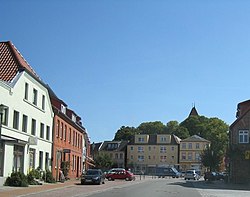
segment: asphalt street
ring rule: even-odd
[[[0,197],[13,197],[17,196],[22,197],[85,197],[132,197],[167,197],[230,197],[243,197],[250,196],[250,187],[247,185],[242,185],[226,184],[222,181],[210,182],[206,182],[202,179],[198,181],[191,180],[187,181],[182,178],[166,178],[162,179],[154,178],[150,177],[142,178],[137,177],[136,181],[126,181],[122,180],[108,181],[102,185],[80,185],[80,181],[73,181],[67,182],[63,184],[57,184],[38,186],[31,186],[28,188],[18,188],[4,187],[0,188]]]

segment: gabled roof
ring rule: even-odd
[[[245,111],[244,109],[244,113],[241,113],[240,116],[238,116],[236,120],[229,126],[230,129],[229,130],[235,125],[243,118],[244,118],[244,117],[250,110],[250,105],[249,107],[246,107]],[[248,104],[250,101],[250,100],[248,100],[238,103],[238,109],[240,105],[243,104]]]
[[[142,142],[138,143],[135,143],[135,134],[132,138],[129,143],[129,145],[178,145],[180,142],[180,138],[176,137],[178,136],[172,135],[171,136],[171,141],[168,143],[157,143],[157,135],[159,134],[145,134],[149,136],[148,142],[140,143]],[[145,135],[144,133],[143,135]]]
[[[192,135],[194,136],[191,136],[185,139],[181,140],[181,142],[209,142],[209,141],[197,135]]]
[[[104,141],[100,147],[99,148],[100,151],[124,151],[126,147],[126,145],[129,143],[126,141]],[[108,144],[116,144],[118,145],[114,148],[110,148],[109,149]]]
[[[11,82],[18,73],[24,70],[28,72],[34,76],[34,77],[39,78],[38,76],[32,68],[28,63],[23,57],[14,45],[9,41],[5,42],[0,42],[0,80],[8,82]]]

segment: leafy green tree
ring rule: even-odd
[[[112,140],[123,140],[127,141],[131,140],[133,136],[137,133],[137,129],[133,127],[123,126],[116,132],[114,139]]]
[[[162,134],[166,132],[166,127],[163,123],[159,121],[154,121],[156,122],[145,122],[140,124],[137,128],[139,133],[144,134]]]
[[[223,121],[217,118],[209,118],[202,116],[191,116],[182,122],[180,125],[187,128],[189,132],[190,136],[195,134],[200,136],[210,141],[211,145],[210,150],[216,160],[217,164],[216,165],[214,164],[213,166],[219,166],[223,158],[226,154],[226,152],[228,141],[228,125]],[[204,154],[207,155],[208,153]]]
[[[99,154],[95,159],[95,164],[96,168],[99,168],[104,170],[109,169],[112,167],[113,163],[112,158],[111,159],[110,155],[106,154]]]
[[[208,118],[207,118],[203,116],[190,116],[182,122],[181,121],[180,126],[187,128],[188,131],[190,136],[194,135],[198,135],[202,137],[204,137],[206,135],[207,129],[206,131],[206,126],[208,123]]]
[[[187,128],[184,127],[179,125],[178,121],[169,121],[166,126],[166,133],[171,134],[173,134],[182,139],[186,139],[185,138],[189,137],[189,133]]]
[[[209,168],[211,172],[212,171],[217,171],[219,169],[219,165],[221,160],[220,155],[219,156],[218,152],[214,152],[212,149],[212,147],[208,147],[202,152],[201,157],[201,161],[204,166]]]

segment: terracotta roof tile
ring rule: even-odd
[[[15,76],[16,76],[19,71],[25,70],[27,71],[37,78],[39,78],[38,76],[32,68],[23,57],[14,45],[9,41],[5,42],[0,42],[0,80],[11,82]]]

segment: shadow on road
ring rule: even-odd
[[[218,181],[205,181],[201,180],[203,181],[193,181],[177,182],[167,184],[169,185],[178,185],[184,187],[189,187],[201,189],[208,189],[229,190],[243,190],[250,191],[250,185],[248,184],[238,184],[226,183],[222,180]]]

